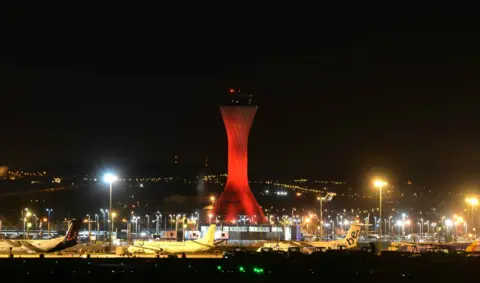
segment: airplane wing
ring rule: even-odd
[[[140,248],[142,248],[145,250],[149,250],[150,252],[161,253],[172,254],[176,254],[184,252],[183,250],[177,250],[164,247],[165,248],[160,248],[152,246],[144,246]]]
[[[44,251],[36,247],[27,241],[23,241],[22,243],[22,247],[26,248],[28,250],[32,251],[36,253],[43,253]]]
[[[9,245],[13,247],[17,247],[17,248],[22,246],[22,242],[21,241],[17,241],[5,240],[4,242]]]
[[[214,245],[205,244],[195,240],[191,240],[191,242],[193,242],[197,244],[207,248],[211,248],[215,246],[216,243],[212,244]],[[218,243],[220,243],[219,241]]]
[[[218,240],[213,243],[213,246],[216,246],[222,243],[228,241],[225,239],[221,239],[223,240]]]
[[[149,245],[140,245],[142,246],[133,245],[134,248],[140,248],[138,249],[148,250],[154,252],[163,252],[164,250],[164,249],[157,247]]]
[[[291,244],[299,247],[310,248],[314,248],[316,247],[312,245],[307,243],[308,242],[292,242]]]

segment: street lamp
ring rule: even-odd
[[[146,226],[147,230],[148,231],[149,231],[150,223],[150,217],[147,213],[146,217],[147,219],[147,228]]]
[[[48,236],[50,237],[50,215],[53,210],[54,209],[47,208],[46,210],[48,214],[48,218],[47,229]]]
[[[476,207],[479,203],[479,202],[478,198],[474,196],[475,197],[472,197],[466,198],[466,202],[467,202],[471,209],[471,220],[470,218],[471,223],[470,224],[473,230],[475,224],[474,217],[474,207]]]
[[[118,215],[115,212],[111,212],[112,217],[111,220],[112,224],[111,222],[111,238],[112,240],[113,233],[112,235],[114,229],[114,225],[115,217]],[[111,246],[111,242],[110,240],[110,244]]]
[[[310,218],[306,218],[305,220],[306,224],[306,234],[308,234],[309,222],[312,220]]]
[[[95,214],[95,222],[97,227],[96,228],[96,239],[98,239],[99,235],[100,226],[99,219],[99,215],[97,214]]]
[[[381,222],[382,216],[382,191],[383,187],[387,185],[387,183],[385,181],[379,180],[378,179],[374,181],[374,187],[379,189],[379,216]],[[380,242],[379,243],[379,247],[380,253],[382,250],[382,225],[380,225],[379,230],[379,238]]]
[[[27,209],[29,208],[25,208],[23,214],[24,212],[23,222],[24,220],[24,238],[27,239],[28,239],[28,229],[26,232],[27,218],[28,218],[32,216],[32,213]],[[30,223],[29,223],[30,225],[32,224]]]
[[[32,227],[32,223],[30,222],[28,222],[27,225],[27,238],[28,240],[28,236],[30,228]]]
[[[108,183],[109,185],[109,213],[112,213],[112,191],[113,183],[118,180],[118,177],[116,175],[109,173],[108,173],[104,175],[104,181]],[[110,231],[109,246],[111,252],[112,244],[112,239],[113,227]],[[112,228],[113,226],[113,220],[112,222]]]
[[[199,220],[199,213],[197,212],[195,212],[196,217],[195,218],[195,224],[196,230],[198,230]]]
[[[331,201],[336,194],[337,193],[329,192],[323,197],[321,196],[317,197],[317,201],[318,199],[320,202],[320,237],[324,236],[323,235],[323,202]],[[293,209],[292,211],[292,216],[293,214]]]
[[[212,197],[211,195],[210,200],[212,204],[211,203],[212,209],[213,209],[216,198],[213,196]]]
[[[37,227],[36,227],[38,219],[37,215],[35,214],[33,214],[34,219],[33,226],[34,231]]]
[[[141,217],[140,216],[136,216],[135,219],[136,219],[135,222],[136,237],[138,238],[139,229],[138,224],[139,226],[139,220],[141,220]]]
[[[103,226],[102,228],[104,233],[106,232],[107,228],[107,220],[105,214],[107,213],[108,215],[108,211],[103,209],[100,209],[101,213],[102,213],[103,221]],[[105,238],[104,240],[106,240]]]
[[[330,220],[330,222],[332,226],[332,237],[335,238],[335,222],[332,220]]]
[[[424,219],[422,217],[420,220],[421,224],[420,235],[420,237],[422,237],[424,233],[423,234],[424,230],[423,232],[424,223]]]
[[[88,235],[90,241],[91,238],[91,218],[89,214],[85,215],[87,216],[88,228]]]

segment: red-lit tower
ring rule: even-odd
[[[252,95],[247,95],[240,93],[240,90],[230,89],[230,94],[228,103],[220,106],[221,113],[226,129],[228,141],[228,179],[224,190],[217,202],[213,210],[213,214],[223,217],[223,220],[229,222],[236,220],[239,215],[244,215],[253,218],[255,222],[261,223],[266,221],[264,214],[250,189],[248,177],[248,139],[251,126],[258,107],[251,104]]]

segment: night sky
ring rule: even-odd
[[[14,167],[43,166],[72,167],[96,164],[121,168],[126,171],[148,165],[166,168],[178,154],[180,163],[193,167],[201,166],[206,155],[212,171],[226,172],[226,136],[217,104],[232,86],[254,94],[254,102],[260,106],[250,137],[250,173],[260,177],[278,178],[303,176],[324,179],[360,179],[379,172],[399,182],[409,180],[430,185],[467,183],[477,184],[480,161],[478,121],[478,103],[480,66],[478,36],[453,18],[423,14],[411,15],[384,13],[381,19],[361,13],[337,13],[327,9],[312,14],[307,7],[282,7],[288,14],[261,8],[207,7],[138,6],[108,7],[41,6],[23,7],[3,3],[0,16],[3,28],[0,67],[0,88],[3,123],[0,144],[0,162]]]

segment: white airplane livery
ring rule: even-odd
[[[0,253],[8,253],[12,252],[13,254],[18,253],[49,253],[63,250],[77,245],[78,230],[80,229],[81,221],[77,220],[73,220],[70,224],[65,236],[47,240],[24,240],[16,241],[8,240],[0,241]]]
[[[260,248],[256,251],[262,251],[262,248],[270,248],[274,250],[284,251],[288,251],[289,247],[295,247],[306,248],[307,250],[311,250],[315,248],[319,248],[332,249],[334,250],[343,248],[348,250],[357,246],[359,237],[360,235],[361,225],[357,224],[352,224],[344,239],[342,240],[331,241],[323,242],[319,241],[307,242],[297,242],[293,241],[285,242],[278,242],[266,243]]]
[[[172,254],[201,252],[209,250],[219,243],[214,241],[216,225],[212,223],[203,238],[195,240],[191,240],[183,242],[171,241],[135,241],[133,245],[129,246],[128,251],[130,253],[163,253],[161,252]]]

